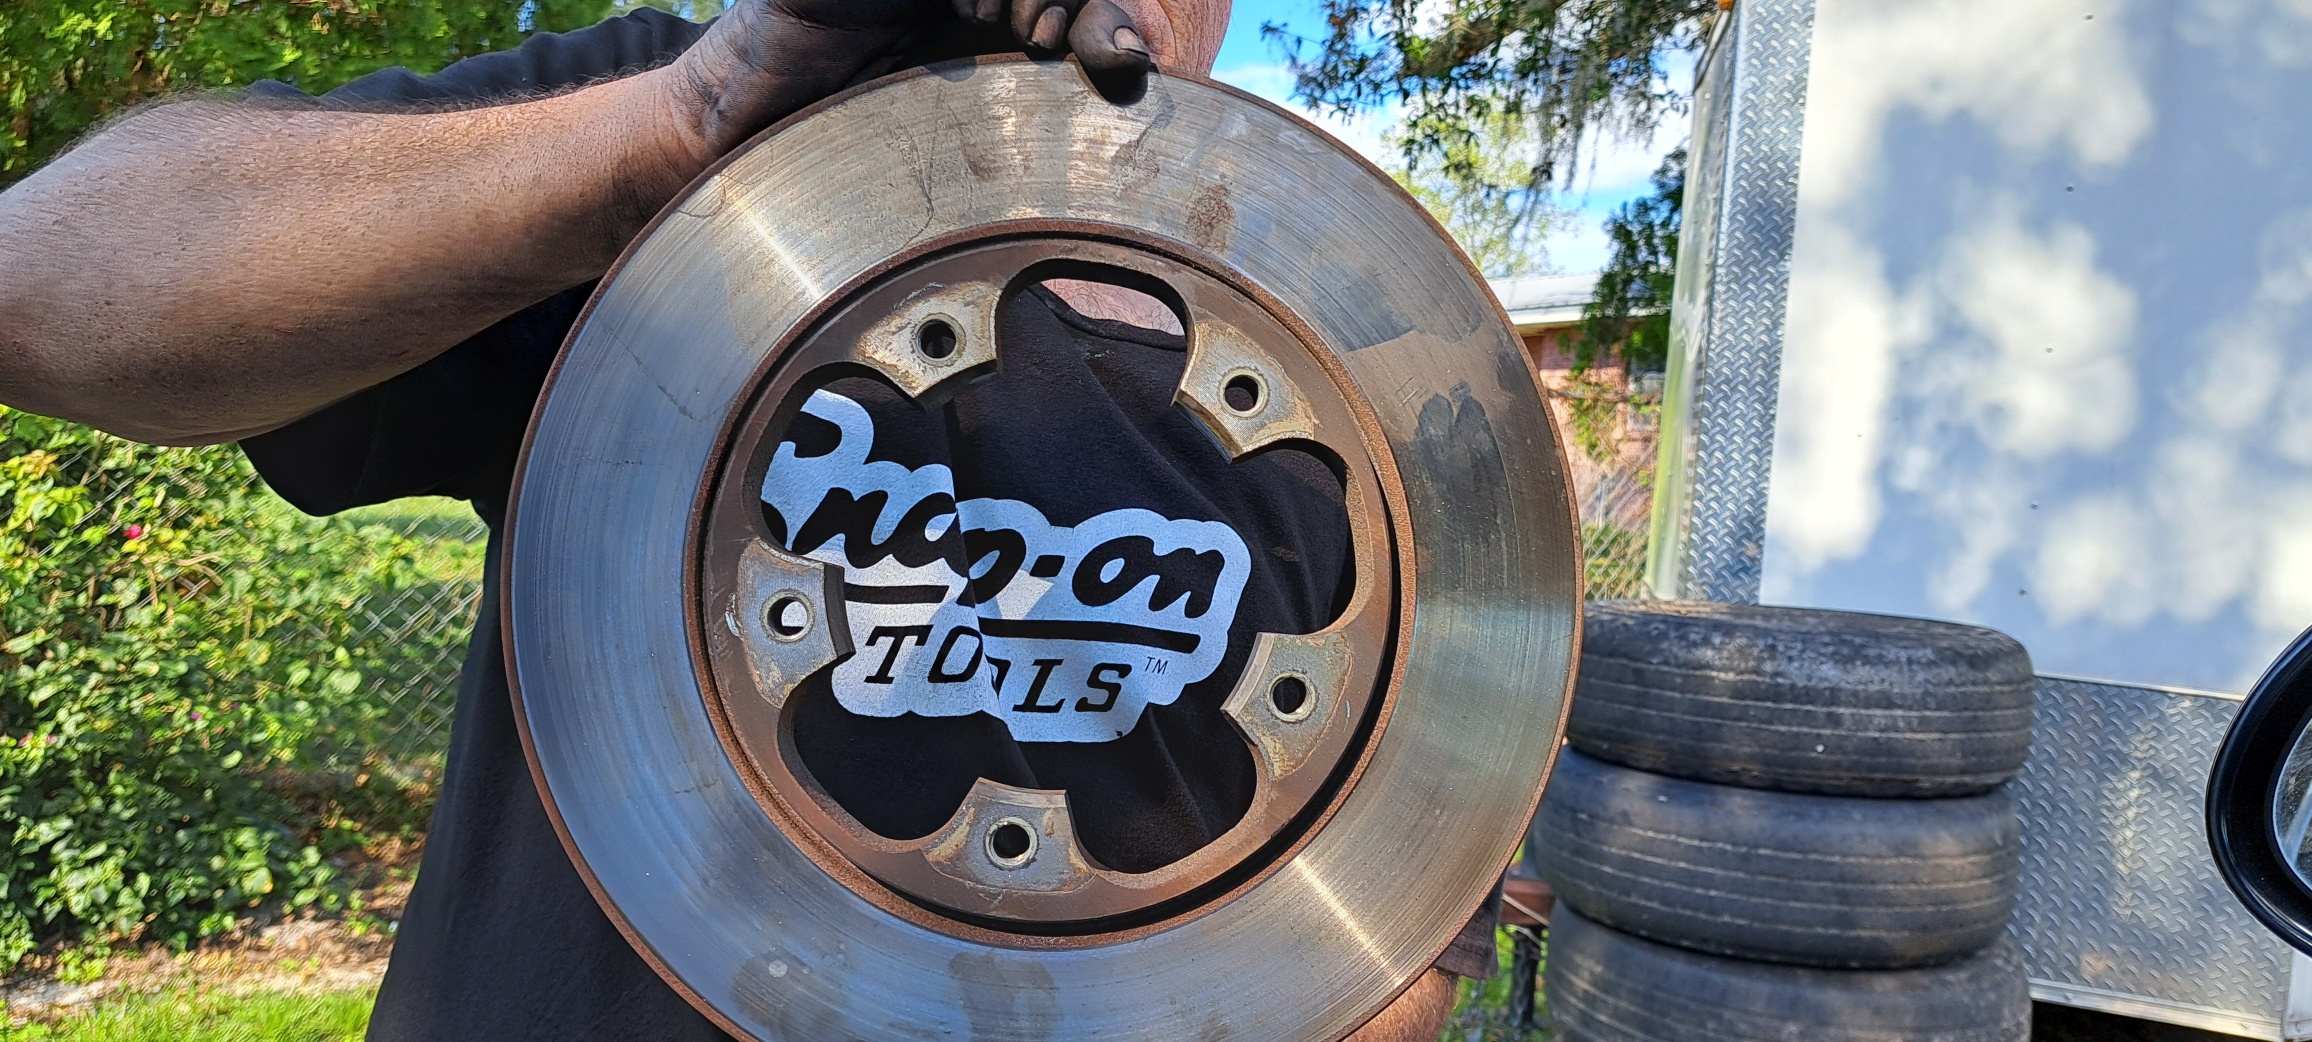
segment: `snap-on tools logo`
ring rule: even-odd
[[[1249,568],[1249,555],[1238,533],[1222,522],[1170,519],[1140,508],[1103,512],[1072,528],[1055,526],[1026,502],[996,499],[956,500],[950,468],[868,460],[876,431],[868,411],[850,398],[819,390],[801,410],[840,431],[833,451],[804,458],[793,440],[779,444],[760,493],[789,551],[843,569],[845,600],[855,654],[833,668],[833,694],[851,712],[871,716],[955,716],[985,711],[1004,721],[1018,741],[1100,743],[1129,733],[1148,704],[1167,704],[1219,667]]]

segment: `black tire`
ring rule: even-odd
[[[2025,1042],[2030,1036],[2031,1004],[2022,963],[2014,948],[2004,941],[1967,960],[1934,968],[1886,971],[1813,969],[1727,959],[1660,945],[1611,930],[1561,908],[1551,926],[1543,985],[1560,1042]]]
[[[1609,764],[1563,749],[1529,836],[1528,855],[1564,904],[1607,926],[1677,946],[1734,957],[1810,966],[1889,969],[1948,963],[1986,947],[2003,934],[2019,890],[2021,829],[2012,801],[2004,792],[1936,800],[1888,800],[1759,791],[1672,778]]]
[[[2034,680],[2028,654],[2012,637],[1984,628],[1880,615],[1716,603],[1596,602],[1587,608],[1579,678],[1567,734],[1573,746],[1601,759],[1655,772],[1745,787],[1851,796],[1926,797],[1987,792],[2013,777],[2025,761],[2031,740]]]

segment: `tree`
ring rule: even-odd
[[[1498,118],[1485,132],[1456,147],[1466,151],[1453,155],[1453,168],[1463,172],[1456,176],[1436,166],[1423,168],[1407,163],[1393,166],[1391,174],[1444,225],[1488,279],[1545,273],[1550,268],[1543,239],[1568,215],[1530,190],[1530,170],[1521,158],[1529,137],[1523,124]]]
[[[1339,115],[1402,104],[1401,143],[1408,183],[1439,183],[1424,202],[1456,198],[1470,219],[1489,218],[1473,237],[1479,242],[1528,242],[1560,211],[1550,204],[1553,191],[1574,182],[1582,145],[1602,133],[1636,139],[1650,134],[1663,114],[1683,108],[1688,93],[1667,78],[1663,61],[1672,53],[1699,49],[1719,8],[1719,0],[1322,0],[1327,31],[1319,41],[1300,37],[1275,24],[1263,25],[1264,36],[1287,49],[1298,101]],[[1684,164],[1679,152],[1672,182],[1657,172],[1655,196],[1626,205],[1607,225],[1617,250],[1581,342],[1591,354],[1620,343],[1592,339],[1622,328],[1635,367],[1657,366],[1661,347],[1650,317],[1631,321],[1632,312],[1666,306]],[[1523,150],[1521,176],[1503,176],[1504,154]]]
[[[617,0],[9,0],[0,16],[0,96],[6,99],[7,124],[0,128],[0,190],[27,175],[103,118],[137,104],[185,91],[243,86],[260,79],[279,79],[310,92],[324,91],[369,72],[397,65],[428,73],[467,55],[512,47],[530,30],[568,30],[592,23],[626,5]]]
[[[1671,152],[1651,176],[1654,194],[1626,202],[1604,223],[1614,252],[1600,276],[1590,304],[1585,307],[1580,335],[1573,341],[1574,369],[1583,370],[1605,354],[1619,354],[1632,372],[1660,372],[1667,363],[1670,301],[1681,225],[1687,151],[1682,147]]]
[[[1407,156],[1441,161],[1447,171],[1460,172],[1471,144],[1500,119],[1525,123],[1534,145],[1532,183],[1537,190],[1574,176],[1580,143],[1595,130],[1631,136],[1650,132],[1662,113],[1685,104],[1685,91],[1667,81],[1662,60],[1672,52],[1697,50],[1718,8],[1718,0],[1322,0],[1328,30],[1312,60],[1301,57],[1307,40],[1276,24],[1264,24],[1263,35],[1287,48],[1298,100],[1341,115],[1394,102],[1404,103]]]

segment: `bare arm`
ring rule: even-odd
[[[686,181],[686,167],[652,126],[665,118],[661,70],[551,99],[466,112],[404,115],[275,110],[207,100],[168,105],[116,126],[0,196],[0,401],[157,442],[220,442],[277,425],[411,368],[512,312],[601,273],[655,207]]]
[[[930,33],[957,31],[956,6],[985,23],[1010,15],[1021,36],[1060,50],[1043,5],[994,0],[748,0],[672,65],[551,98],[449,113],[358,113],[199,100],[163,106],[122,121],[0,195],[0,402],[160,443],[216,443],[273,428],[411,368],[529,304],[600,275],[654,212],[709,163],[761,127],[831,92]],[[1145,70],[1149,57],[1117,7],[1093,0],[1066,35],[1086,63]]]

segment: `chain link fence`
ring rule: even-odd
[[[1581,524],[1587,597],[1591,599],[1647,598],[1652,594],[1646,582],[1646,563],[1650,540],[1650,516],[1661,391],[1659,374],[1641,374],[1632,380],[1616,368],[1577,373],[1543,371],[1542,388],[1566,442],[1573,494]]]
[[[403,768],[436,769],[446,752],[460,674],[480,601],[488,529],[463,501],[434,498],[356,509],[327,520],[330,524],[408,544],[424,581],[366,597],[354,605],[360,640],[368,645],[405,649],[396,668],[365,678],[367,701],[383,711],[382,725],[373,732],[387,763]]]
[[[442,498],[409,499],[314,520],[279,498],[253,473],[234,447],[162,449],[100,437],[56,462],[60,470],[82,476],[92,511],[82,524],[125,539],[170,540],[169,554],[220,588],[213,593],[286,608],[269,614],[263,635],[270,648],[351,647],[346,674],[359,687],[336,700],[359,707],[336,720],[313,755],[323,773],[348,777],[370,770],[388,771],[400,782],[431,788],[446,750],[460,672],[480,598],[487,528],[464,502]],[[144,459],[126,467],[91,457],[125,453]],[[257,608],[247,624],[260,625]]]
[[[1651,500],[1650,471],[1633,468],[1602,469],[1586,488],[1577,487],[1577,509],[1581,520],[1587,598],[1595,600],[1651,597],[1646,578],[1646,563],[1650,542],[1647,518]]]

